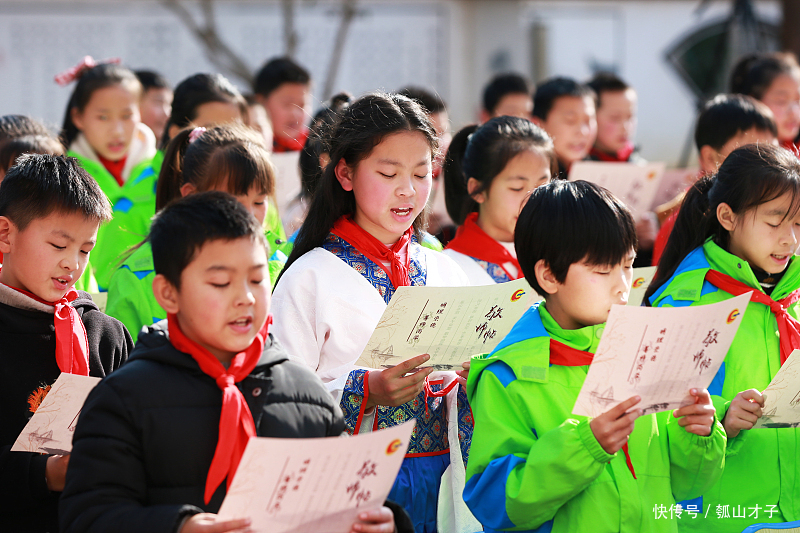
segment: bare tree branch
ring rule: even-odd
[[[284,26],[284,31],[285,55],[293,59],[296,54],[299,39],[295,25],[295,0],[282,0],[282,6]]]
[[[214,9],[214,0],[199,0],[203,21],[198,21],[182,0],[161,0],[162,5],[173,12],[184,24],[187,28],[203,45],[207,57],[217,68],[226,73],[237,77],[251,85],[253,81],[253,75],[250,68],[244,60],[222,40],[217,30]]]
[[[358,13],[357,8],[357,0],[342,0],[342,15],[336,35],[323,90],[323,100],[329,99],[332,95],[337,78],[340,65],[349,30],[352,22]]]

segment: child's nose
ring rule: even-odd
[[[415,194],[416,190],[414,185],[413,176],[407,176],[409,177],[404,177],[399,180],[397,192],[398,196],[411,196]]]

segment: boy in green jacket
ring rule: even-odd
[[[467,388],[475,423],[463,499],[487,531],[502,530],[564,532],[675,532],[680,520],[693,520],[691,513],[675,513],[675,501],[699,495],[721,476],[726,443],[724,430],[716,419],[713,404],[707,390],[691,390],[695,403],[675,411],[641,416],[638,397],[630,398],[594,420],[571,414],[612,305],[626,303],[630,288],[636,244],[635,222],[627,208],[607,191],[591,183],[557,181],[535,190],[520,214],[515,231],[515,245],[525,278],[546,301],[526,312],[492,354],[473,358]]]

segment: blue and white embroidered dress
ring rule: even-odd
[[[371,416],[363,416],[364,381],[367,371],[354,366],[395,290],[384,271],[347,242],[331,234],[323,245],[302,256],[284,273],[273,294],[272,309],[275,322],[271,330],[292,358],[313,368],[332,392],[340,396],[348,431],[352,433],[384,428],[415,418],[417,423],[407,455],[389,498],[404,506],[411,516],[417,533],[436,531],[436,508],[441,477],[451,460],[448,436],[447,402],[445,397],[425,397],[424,393],[401,407],[378,407]],[[409,244],[409,275],[412,285],[461,286],[469,284],[464,272],[451,260],[442,254],[423,248],[413,238]],[[463,388],[459,386],[452,392],[457,395],[458,419],[450,422],[458,425],[459,446],[452,450],[466,462],[472,431],[472,417]],[[442,386],[433,384],[433,391]]]

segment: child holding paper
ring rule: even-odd
[[[21,155],[0,185],[0,250],[4,255],[0,279],[0,331],[3,372],[0,381],[0,408],[3,422],[0,426],[0,512],[3,531],[57,531],[57,508],[70,456],[15,452],[9,450],[52,384],[62,372],[102,377],[121,366],[134,344],[121,322],[102,314],[87,293],[72,288],[85,269],[101,223],[109,219],[111,212],[109,202],[95,180],[84,171],[75,159],[48,155]]]
[[[764,399],[760,392],[765,389],[793,349],[800,348],[800,309],[797,304],[800,285],[800,265],[795,254],[800,233],[800,163],[790,151],[768,144],[743,146],[727,156],[715,177],[703,177],[686,195],[654,280],[646,295],[652,305],[676,307],[714,303],[748,292],[753,292],[743,321],[721,367],[709,388],[728,437],[729,449],[722,480],[702,493],[702,507],[729,506],[728,515],[713,520],[680,522],[688,531],[740,531],[751,523],[792,521],[800,519],[800,492],[796,489],[800,471],[797,451],[800,446],[800,428],[750,430],[763,412]],[[765,511],[759,515],[752,510],[756,505]],[[741,490],[750,485],[756,490]]]
[[[417,426],[406,458],[389,497],[409,511],[418,533],[435,531],[440,480],[451,461],[451,453],[466,456],[471,432],[470,414],[464,393],[452,372],[445,375],[449,382],[426,380],[433,369],[420,367],[430,358],[427,354],[416,356],[388,370],[356,370],[354,366],[397,287],[410,285],[455,286],[469,285],[465,274],[450,258],[421,246],[418,241],[424,222],[424,210],[431,187],[432,161],[437,148],[437,135],[423,108],[415,101],[401,95],[369,94],[352,103],[342,114],[330,137],[330,157],[306,219],[274,293],[275,333],[290,353],[315,371],[332,390],[343,391],[341,401],[348,432],[357,433],[394,425],[416,418]],[[462,437],[459,443],[448,441],[448,418],[445,397],[448,391],[459,400],[459,420],[449,420],[449,424],[457,424]]]
[[[261,225],[239,201],[224,192],[194,194],[171,204],[156,217],[149,236],[157,275],[152,283],[155,296],[169,317],[143,332],[128,364],[110,379],[100,382],[87,398],[74,435],[72,460],[62,501],[60,519],[64,532],[209,532],[248,531],[249,519],[221,520],[216,515],[250,436],[307,438],[339,435],[343,429],[342,414],[315,375],[292,361],[268,331],[270,298],[266,245]],[[392,512],[383,508],[364,513],[353,532],[391,532],[394,528]]]
[[[480,126],[468,126],[457,133],[450,145],[445,161],[445,200],[451,218],[460,224],[455,237],[448,245],[444,253],[453,259],[468,275],[473,285],[484,285],[514,280],[523,277],[514,246],[514,230],[518,214],[531,190],[549,181],[558,170],[552,141],[543,130],[526,119],[507,116],[492,119]]]
[[[725,440],[722,428],[715,420],[712,402],[706,390],[691,390],[695,403],[674,412],[640,416],[639,397],[631,397],[594,420],[571,414],[612,305],[626,303],[631,283],[636,237],[632,216],[625,206],[604,189],[590,183],[557,181],[535,189],[520,215],[515,234],[520,264],[529,283],[546,301],[529,309],[491,355],[472,358],[467,389],[476,422],[463,497],[486,531],[507,530],[627,532],[677,531],[675,520],[658,520],[652,509],[658,505],[671,506],[677,498],[696,496],[717,479],[722,471]]]

